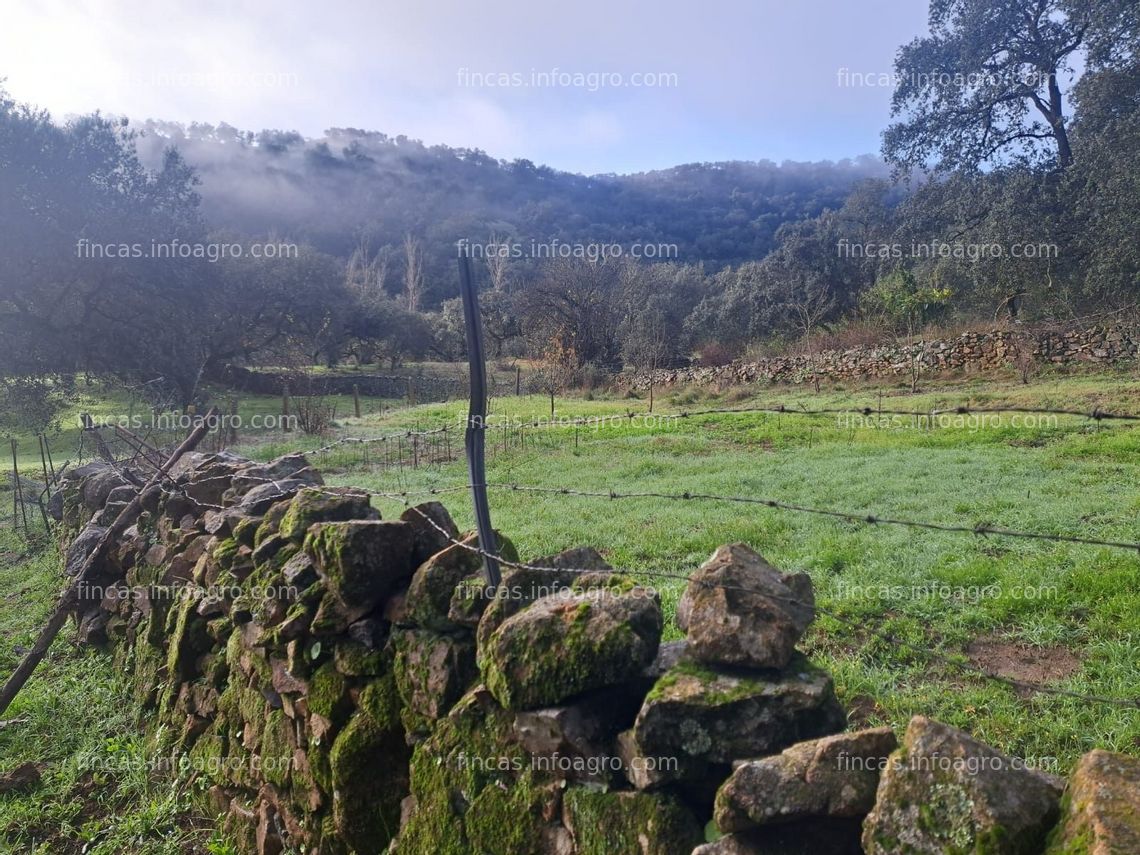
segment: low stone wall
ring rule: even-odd
[[[832,381],[909,378],[916,364],[921,364],[923,376],[957,373],[966,374],[1016,369],[1023,365],[1109,365],[1136,360],[1140,347],[1140,326],[1130,325],[1096,326],[1076,331],[1000,329],[978,333],[966,333],[956,338],[908,344],[824,351],[813,356],[799,355],[775,357],[753,362],[738,362],[718,367],[659,370],[651,375],[656,386],[693,385],[727,386],[752,383],[803,383],[815,377]],[[648,390],[651,374],[626,375],[619,377],[619,387]]]
[[[81,640],[108,646],[128,675],[160,747],[192,771],[244,853],[483,855],[746,855],[754,853],[1044,852],[1136,853],[1140,830],[1140,760],[1097,751],[1083,758],[1063,802],[1061,781],[1018,765],[960,731],[917,717],[900,745],[888,727],[850,732],[830,677],[795,648],[815,614],[809,577],[780,572],[743,544],[722,547],[695,573],[676,610],[686,640],[663,643],[664,618],[658,593],[614,572],[594,549],[581,548],[529,562],[548,569],[509,569],[497,590],[484,587],[475,536],[461,536],[442,505],[430,502],[383,522],[363,491],[327,487],[300,455],[260,465],[225,453],[189,456],[172,472],[172,484],[144,495],[143,510],[104,563],[84,582],[77,617]],[[70,473],[58,513],[71,537],[67,571],[74,574],[105,526],[125,508],[132,490],[110,466],[95,464]],[[503,557],[517,561],[516,549],[501,536]]]

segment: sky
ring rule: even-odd
[[[890,76],[897,48],[925,31],[926,3],[921,0],[691,0],[543,2],[536,0],[324,0],[314,3],[249,0],[133,0],[6,0],[0,35],[0,77],[12,97],[47,109],[58,119],[95,110],[131,118],[230,124],[242,130],[281,129],[318,137],[328,127],[353,127],[484,151],[499,158],[523,158],[569,171],[631,173],[691,162],[727,160],[836,160],[879,151],[880,135],[890,118]]]

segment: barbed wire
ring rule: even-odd
[[[813,610],[859,633],[869,633],[875,638],[928,659],[1007,687],[1037,694],[1046,694],[1092,703],[1140,709],[1140,698],[1127,698],[1088,694],[1031,682],[993,673],[975,664],[962,661],[932,648],[916,644],[880,627],[869,626],[866,618],[852,619],[835,610],[793,597],[785,597],[745,586],[705,583],[699,583],[706,586],[766,596],[789,604]],[[558,568],[511,560],[456,538],[427,513],[411,503],[411,498],[467,491],[471,486],[464,484],[392,492],[358,487],[351,488],[367,495],[399,502],[437,530],[449,543],[510,568],[545,573],[581,575],[598,572],[596,568]],[[585,496],[593,498],[685,498],[684,494],[619,494],[569,490],[565,488],[528,488],[517,485],[488,485],[487,487]],[[988,532],[1008,536],[1032,536],[1044,539],[1140,549],[1140,544],[1123,544],[995,529]],[[614,570],[628,575],[672,580],[691,584],[694,580],[690,575],[656,570]],[[200,507],[226,511],[236,507],[199,502],[185,493],[185,486],[168,478],[172,489],[168,494],[176,493],[197,502]],[[297,491],[285,489],[276,478],[251,478],[263,483],[280,485],[280,498],[290,497]],[[979,533],[978,529],[951,527],[947,530]],[[326,495],[337,496],[322,485],[313,485],[308,489],[327,490]],[[702,498],[736,500],[741,497],[702,496]],[[917,524],[927,528],[943,528],[932,524]]]
[[[963,405],[923,410],[886,408],[869,406],[810,408],[773,404],[736,408],[712,408],[659,413],[629,410],[621,414],[593,416],[567,416],[534,419],[527,421],[495,421],[496,416],[489,416],[486,423],[474,425],[485,430],[529,428],[533,429],[570,428],[630,422],[638,418],[649,421],[680,420],[711,415],[765,414],[814,416],[857,415],[866,418],[885,416],[931,419],[952,415],[964,416],[1012,414],[1065,416],[1086,418],[1096,422],[1107,421],[1140,422],[1140,414],[1112,412],[1095,408],[1089,411],[1061,408],[1004,406],[974,407]]]
[[[694,492],[669,493],[652,491],[632,492],[578,490],[564,487],[545,487],[529,485],[488,483],[487,488],[532,493],[555,494],[589,498],[600,498],[614,500],[651,498],[675,501],[719,501],[762,505],[770,508],[794,512],[826,516],[869,525],[890,525],[937,531],[971,534],[981,536],[987,535],[1118,548],[1140,552],[1140,542],[1119,541],[1016,530],[984,524],[971,526],[953,525],[898,519],[870,513],[858,513],[817,508],[762,497],[731,496]]]
[[[855,619],[848,618],[838,612],[798,598],[782,596],[745,586],[700,582],[701,586],[759,595],[818,612],[848,627],[861,632],[868,632],[880,640],[957,669],[1009,687],[1035,693],[1059,696],[1086,702],[1140,709],[1140,697],[1129,698],[1094,695],[1044,685],[996,674],[972,663],[963,662],[931,648],[915,644],[893,633],[874,627],[869,627],[865,618]],[[403,498],[404,504],[445,537],[449,543],[486,558],[490,558],[507,567],[535,572],[562,574],[596,574],[598,569],[556,568],[509,560],[472,544],[457,539],[427,514]],[[692,577],[684,574],[650,570],[620,571],[627,575],[671,579],[692,584]],[[387,494],[387,498],[399,499],[399,494]]]

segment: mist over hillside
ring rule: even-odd
[[[363,243],[373,252],[400,245],[409,232],[423,244],[429,303],[451,293],[454,275],[450,265],[458,239],[485,240],[493,233],[516,241],[676,245],[675,261],[704,263],[711,270],[764,257],[776,246],[775,233],[782,223],[815,217],[826,208],[839,208],[857,182],[887,176],[888,168],[876,157],[810,163],[758,161],[684,164],[669,169],[626,175],[583,175],[560,171],[525,160],[501,161],[480,150],[425,144],[407,137],[350,128],[331,129],[318,139],[307,139],[290,130],[241,131],[228,125],[182,124],[150,120],[138,126],[137,148],[144,165],[157,169],[167,148],[176,146],[199,175],[203,214],[211,227],[252,235],[273,233],[308,242],[325,252],[345,258]]]

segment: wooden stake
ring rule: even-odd
[[[217,411],[211,410],[207,417],[184,441],[120,513],[88,555],[71,585],[63,595],[34,644],[0,691],[0,715],[3,715],[47,653],[78,600],[80,588],[109,549],[113,541],[127,529],[141,509],[143,494],[158,483],[181,457],[193,450],[209,431],[210,416],[215,415]]]

